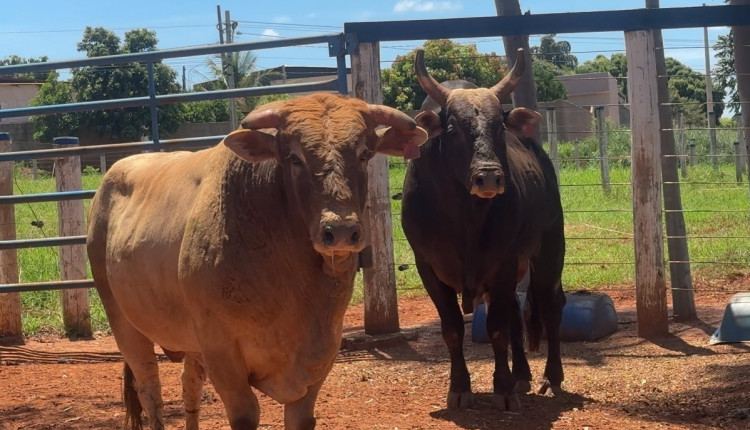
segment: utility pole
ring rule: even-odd
[[[226,76],[227,88],[230,89],[235,89],[234,69],[235,65],[234,59],[238,54],[234,52],[225,54],[227,59],[224,70]],[[226,41],[228,45],[234,42],[233,37],[235,27],[230,18],[230,12],[228,9],[225,13],[225,21]],[[237,122],[236,103],[234,98],[229,98],[229,106],[230,126],[232,131],[236,130],[238,125]]]
[[[718,162],[716,130],[715,129],[716,125],[712,89],[712,83],[710,65],[710,59],[708,35],[708,28],[704,26],[704,41],[705,61],[706,73],[705,78],[706,84],[707,120],[710,143],[710,155],[712,159],[711,162],[714,169],[718,169]]]
[[[184,64],[182,67],[182,84],[183,92],[187,92],[186,83],[186,67]]]

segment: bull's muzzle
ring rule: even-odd
[[[318,252],[325,255],[342,254],[346,254],[361,251],[364,247],[364,242],[361,224],[356,216],[339,217],[331,213],[326,213],[321,221],[318,234],[314,238],[314,246]]]
[[[487,169],[485,170],[480,170],[473,174],[471,180],[471,188],[470,193],[481,198],[492,198],[499,194],[503,194],[505,190],[505,177],[501,169]]]

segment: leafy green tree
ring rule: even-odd
[[[122,66],[99,66],[78,68],[73,70],[72,86],[79,102],[144,96],[148,96],[148,71],[146,63],[130,63]],[[151,127],[150,108],[140,107],[90,112],[81,112],[80,117],[80,126],[121,141],[133,141],[150,134]],[[77,45],[79,51],[85,52],[88,57],[150,51],[156,50],[157,38],[154,32],[144,29],[136,29],[126,33],[124,44],[113,31],[101,27],[95,28],[87,27],[84,32],[82,41]],[[176,81],[176,71],[161,63],[154,63],[155,86],[157,94],[168,94],[180,92],[180,88]],[[158,108],[159,133],[168,133],[177,130],[181,117],[181,105],[165,105]]]
[[[565,87],[557,77],[566,74],[563,70],[551,63],[542,59],[534,59],[533,66],[533,70],[537,91],[537,101],[544,102],[567,98],[567,92]]]
[[[426,41],[424,45],[425,57],[425,64],[431,75],[439,82],[457,79],[463,79],[471,82],[481,87],[489,87],[495,84],[503,77],[507,70],[505,63],[501,57],[494,53],[488,54],[480,54],[474,44],[462,44],[445,39]],[[381,71],[381,79],[385,104],[405,111],[419,109],[426,96],[419,84],[414,71],[416,49],[402,56],[397,56],[391,68]]]
[[[555,41],[555,34],[549,34],[541,37],[539,46],[533,46],[530,48],[533,56],[544,60],[556,66],[561,69],[572,71],[578,66],[578,60],[576,56],[571,54],[571,46],[569,42],[565,41]]]
[[[62,114],[33,116],[32,115],[31,120],[35,130],[33,135],[34,139],[43,142],[52,142],[53,137],[73,135],[77,135],[79,128],[79,115],[72,113],[66,113]],[[59,80],[59,74],[56,72],[50,72],[45,83],[41,87],[36,97],[30,101],[30,106],[38,106],[56,104],[70,103],[74,102],[72,85],[68,82]]]
[[[695,71],[673,58],[669,57],[665,59],[668,78],[668,85],[671,102],[677,104],[677,107],[683,109],[685,117],[685,123],[691,125],[696,125],[705,124],[706,120],[707,105],[705,76]],[[724,88],[713,88],[712,94],[714,100],[720,102],[724,97]],[[714,103],[714,111],[717,118],[721,117],[724,108],[722,103]]]
[[[227,100],[223,99],[219,100],[211,100],[192,102],[183,104],[183,112],[182,119],[184,122],[191,123],[221,122],[229,121],[229,112]]]
[[[714,56],[718,59],[714,74],[716,81],[717,87],[722,88],[729,93],[729,100],[728,107],[735,112],[740,112],[740,103],[739,94],[737,90],[737,78],[734,59],[734,42],[731,30],[728,34],[719,36],[714,48],[716,52]]]
[[[201,85],[204,90],[219,90],[228,88],[228,72],[233,72],[234,78],[235,88],[244,88],[268,85],[272,80],[280,77],[280,73],[266,73],[258,70],[257,57],[252,51],[243,51],[226,54],[226,66],[222,66],[221,56],[209,57],[206,61],[206,65],[211,76],[212,80]],[[238,115],[242,116],[262,104],[264,99],[260,97],[248,97],[236,99]]]
[[[39,63],[48,61],[48,56],[41,56],[37,58],[24,58],[17,55],[10,55],[0,61],[0,66],[4,66],[15,65]],[[14,77],[19,78],[25,78],[39,80],[46,80],[50,72],[44,71],[45,72],[23,73],[14,74]]]
[[[592,60],[587,60],[576,68],[576,74],[603,72],[608,72],[616,79],[618,86],[618,91],[627,99],[627,59],[625,54],[621,53],[617,53],[608,58],[602,54],[598,55]]]

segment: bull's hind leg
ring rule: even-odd
[[[119,313],[119,309],[108,288],[98,288],[100,296],[106,310],[109,322],[118,347],[126,363],[123,381],[124,385],[123,394],[126,405],[126,427],[129,423],[131,430],[141,429],[141,410],[138,406],[136,398],[146,412],[152,430],[164,430],[163,407],[157,360],[154,351],[154,343],[135,328]]]
[[[554,395],[561,392],[561,386],[564,376],[561,358],[560,341],[560,329],[563,310],[566,300],[562,287],[560,277],[562,269],[562,262],[558,265],[551,263],[556,259],[551,258],[541,258],[534,262],[534,270],[529,288],[531,312],[530,323],[537,326],[542,322],[547,338],[547,358],[544,373],[544,377],[537,392],[543,395]],[[537,339],[542,336],[538,332],[535,336]]]
[[[201,398],[201,391],[205,382],[205,372],[201,363],[200,356],[196,354],[187,354],[184,360],[184,366],[181,378],[184,407],[185,407],[186,430],[199,430],[199,418]]]
[[[442,335],[448,349],[451,362],[449,392],[447,396],[447,407],[452,408],[467,408],[473,406],[474,402],[469,373],[466,365],[463,348],[464,332],[464,322],[458,302],[456,291],[438,279],[431,267],[417,258],[417,267],[424,286],[436,307],[441,321]]]
[[[316,425],[316,420],[314,416],[314,410],[317,397],[320,390],[323,384],[324,380],[309,387],[304,397],[292,403],[284,405],[284,421],[286,430],[313,430]]]

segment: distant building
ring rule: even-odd
[[[619,93],[616,79],[608,72],[591,73],[559,76],[558,78],[564,85],[568,93],[567,101],[576,106],[589,109],[600,106],[604,107],[605,115],[613,124],[629,126],[629,110],[626,105],[625,98]]]
[[[7,109],[28,107],[30,102],[38,93],[44,81],[25,78],[19,78],[4,76],[0,76],[0,109]],[[17,117],[0,119],[0,124],[20,124],[29,122],[29,116]]]
[[[277,67],[260,71],[262,74],[271,73],[276,78],[270,81],[270,85],[298,84],[325,81],[337,78],[338,71],[337,67],[309,66],[296,66],[282,65]],[[347,87],[351,93],[352,87],[351,70],[347,67]],[[290,95],[294,97],[304,95],[310,93],[295,93]]]

